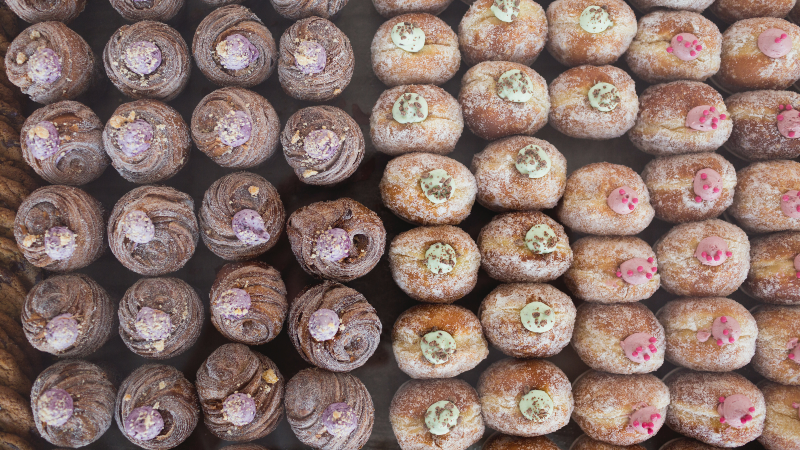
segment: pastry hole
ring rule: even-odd
[[[351,248],[350,258],[358,258],[365,255],[370,244],[370,240],[368,236],[363,234],[355,234],[352,239],[353,244]]]

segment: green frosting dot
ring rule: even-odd
[[[519,150],[515,165],[517,169],[521,174],[526,175],[530,178],[540,178],[546,175],[550,171],[552,163],[551,159],[547,153],[539,146],[531,144]]]
[[[425,254],[425,262],[428,269],[435,274],[444,274],[449,273],[454,269],[457,260],[455,250],[448,244],[439,242],[432,245],[428,248]]]
[[[543,333],[553,328],[555,322],[553,309],[549,306],[541,302],[530,302],[520,312],[521,321],[524,327],[530,331],[538,333]]]
[[[529,250],[536,254],[547,254],[553,252],[557,246],[558,240],[556,234],[552,228],[545,224],[536,224],[526,233],[525,242]]]
[[[446,331],[437,330],[426,334],[422,338],[420,342],[421,350],[425,359],[434,364],[441,364],[446,363],[449,359],[450,355],[454,354],[456,350],[456,343],[452,336]]]
[[[523,395],[519,402],[519,408],[524,417],[535,422],[541,422],[545,420],[551,415],[554,405],[554,404],[551,398],[546,392],[539,390],[530,390],[527,394]]]
[[[449,433],[458,423],[459,416],[460,412],[456,405],[452,402],[448,401],[438,401],[430,406],[426,411],[425,420],[425,424],[432,435],[443,435]]]
[[[428,106],[424,97],[414,93],[404,93],[395,102],[392,109],[392,113],[394,120],[402,124],[422,122],[427,118],[428,112]]]
[[[437,204],[445,202],[451,198],[455,191],[455,185],[451,176],[444,169],[436,169],[423,174],[420,180],[420,184],[424,194],[432,203]]]
[[[604,82],[595,84],[589,91],[588,98],[591,106],[599,111],[606,112],[612,111],[620,104],[620,98],[618,90],[614,85]]]
[[[600,33],[613,26],[614,24],[606,8],[607,7],[595,6],[589,6],[581,12],[580,23],[581,28],[588,32],[593,34]]]
[[[513,102],[522,103],[529,101],[532,97],[533,93],[533,84],[531,80],[528,76],[517,69],[513,69],[502,74],[497,82],[497,95],[505,100]]]
[[[520,13],[520,0],[494,0],[493,4],[490,8],[496,18],[504,22],[510,23],[518,17]]]
[[[424,47],[426,37],[423,30],[410,22],[400,22],[393,27],[391,33],[391,38],[395,46],[405,51],[415,53],[420,51]]]

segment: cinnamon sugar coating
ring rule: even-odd
[[[537,3],[532,0],[519,0],[519,14],[511,23],[498,20],[491,9],[495,0],[476,0],[471,6],[460,22],[458,31],[460,45],[464,53],[465,64],[474,65],[484,61],[509,61],[529,66],[534,63],[543,49],[548,35],[548,25],[544,9]]]

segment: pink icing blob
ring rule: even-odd
[[[632,429],[638,433],[652,435],[660,426],[663,421],[662,417],[657,408],[643,403],[636,406],[634,411],[629,418],[629,428]]]
[[[697,339],[701,342],[705,342],[711,337],[711,333],[709,331],[705,330],[700,330],[698,331],[697,332]]]
[[[740,337],[741,331],[740,325],[737,320],[729,316],[722,316],[715,319],[712,325],[711,332],[718,346],[722,346],[734,343]]]
[[[634,285],[644,284],[653,278],[653,274],[657,272],[657,268],[654,262],[651,262],[652,258],[649,261],[642,258],[633,258],[622,263],[616,273],[617,277],[621,278],[629,284]]]
[[[722,193],[722,184],[721,175],[715,170],[708,168],[704,168],[697,172],[694,179],[693,186],[694,193],[696,194],[695,200],[696,202],[707,201],[713,201],[719,198]]]
[[[776,121],[779,133],[784,137],[790,139],[795,139],[800,138],[800,111],[791,107],[793,106],[788,104],[786,105],[779,105],[779,112],[776,117]]]
[[[800,254],[796,255],[793,261],[794,268],[796,272],[796,276],[799,280],[800,278]]]
[[[800,403],[795,402],[793,403],[792,404],[792,408],[797,409],[798,409],[798,416],[800,419]]]
[[[725,423],[734,428],[741,428],[754,418],[750,414],[756,411],[748,397],[740,394],[735,394],[726,398],[720,397],[720,403],[717,407],[717,410],[720,415],[720,422]]]
[[[696,36],[690,33],[680,33],[672,38],[670,45],[666,51],[673,54],[682,61],[691,61],[699,57],[699,53],[703,50],[703,47]]]
[[[760,51],[767,56],[774,59],[782,57],[789,53],[792,47],[792,39],[785,31],[775,28],[770,28],[761,33],[757,40],[757,45]]]
[[[800,191],[796,190],[790,190],[781,195],[780,202],[781,212],[788,217],[795,219],[800,218]]]
[[[800,345],[798,345],[799,338],[792,338],[787,342],[787,347],[790,351],[788,355],[788,358],[796,363],[800,364]]]
[[[702,105],[693,108],[687,113],[685,126],[698,131],[704,131],[704,132],[716,130],[719,126],[719,122],[726,120],[728,115],[720,113],[716,107],[708,105]]]
[[[608,206],[616,213],[624,215],[631,213],[636,207],[639,200],[634,190],[628,186],[623,186],[613,190],[607,199]]]
[[[643,363],[650,360],[657,351],[655,344],[658,340],[654,337],[645,333],[635,333],[625,338],[620,344],[627,358],[636,363]]]
[[[721,238],[717,236],[710,236],[700,241],[694,255],[703,265],[714,266],[718,266],[724,263],[728,257],[732,257],[732,252],[728,251],[727,243]]]

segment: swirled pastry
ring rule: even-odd
[[[299,180],[309,185],[330,185],[338,183],[350,177],[356,170],[363,159],[365,146],[363,135],[359,126],[344,110],[331,106],[321,105],[300,109],[290,117],[285,126],[280,137],[284,155],[288,163],[294,170]]]
[[[348,0],[270,0],[270,2],[277,13],[285,18],[293,20],[297,20],[313,16],[316,16],[331,20],[339,16],[339,12],[348,2]]]
[[[34,265],[51,271],[64,272],[83,268],[99,258],[105,249],[104,226],[102,207],[98,201],[80,189],[68,186],[46,186],[31,193],[20,206],[15,219],[14,232],[16,241],[26,258]]]
[[[108,230],[109,247],[116,257],[125,267],[139,274],[151,276],[168,274],[182,268],[193,255],[196,247],[199,235],[198,226],[194,211],[194,202],[189,195],[165,186],[142,186],[127,193],[116,204],[109,217]]]
[[[101,347],[110,337],[114,320],[114,307],[108,294],[96,281],[84,274],[54,275],[36,285],[28,294],[23,305],[21,320],[25,334],[29,342],[38,350],[62,357],[74,358],[87,356]]]
[[[204,318],[204,309],[203,304],[193,287],[178,278],[142,278],[127,290],[119,305],[118,313],[120,326],[119,333],[126,346],[133,352],[142,357],[156,359],[167,359],[181,354],[193,345],[199,337]]]
[[[145,99],[119,105],[103,129],[103,142],[105,150],[111,159],[111,163],[121,176],[127,180],[139,184],[156,183],[169,179],[184,167],[189,160],[191,148],[191,141],[188,127],[179,113],[171,107],[157,100]]]
[[[4,4],[20,18],[26,22],[31,23],[36,23],[50,21],[57,21],[65,23],[69,23],[79,15],[84,9],[86,5],[86,0],[57,0],[53,1],[41,0],[7,0]]]
[[[75,448],[85,446],[99,439],[110,428],[114,411],[114,404],[117,392],[108,374],[95,364],[80,360],[64,360],[52,365],[40,374],[34,383],[31,392],[31,406],[35,423],[40,435],[53,445]]]
[[[354,57],[349,38],[330,21],[319,17],[310,17],[296,22],[284,32],[280,39],[280,57],[278,61],[278,73],[281,86],[288,95],[296,99],[319,102],[330,100],[338,96],[349,84],[354,70]]]
[[[266,80],[274,70],[277,58],[277,48],[271,33],[258,17],[249,9],[240,5],[228,5],[220,8],[207,15],[196,29],[192,45],[192,52],[198,67],[209,80],[220,86],[252,87]]]
[[[326,280],[321,284],[305,288],[292,302],[288,319],[289,335],[295,348],[304,360],[321,368],[337,372],[348,372],[364,365],[377,348],[382,330],[382,325],[376,311],[360,292],[335,282]]]
[[[182,92],[189,80],[191,69],[191,60],[188,47],[178,31],[161,22],[146,20],[120,27],[112,36],[106,45],[103,54],[103,60],[106,74],[113,84],[125,95],[135,99],[150,98],[166,101],[172,100]]]
[[[210,294],[211,321],[220,333],[230,340],[251,345],[259,345],[271,341],[280,333],[288,308],[286,297],[287,291],[279,272],[271,266],[259,261],[226,264],[218,273]]]
[[[116,399],[115,418],[119,428],[128,440],[140,447],[150,450],[167,450],[175,447],[184,441],[194,429],[199,418],[200,409],[195,388],[178,370],[169,365],[148,364],[138,368],[122,382]]]
[[[5,66],[8,80],[19,88],[35,102],[47,104],[62,100],[72,99],[84,93],[96,79],[99,67],[90,47],[79,35],[60,22],[44,22],[30,26],[14,39],[5,56]]]
[[[112,7],[125,19],[132,22],[147,20],[166,22],[175,17],[184,5],[184,0],[110,0]]]
[[[198,370],[196,384],[206,426],[215,436],[228,441],[249,441],[266,436],[276,428],[283,415],[284,379],[274,362],[262,354],[252,351],[244,344],[225,344],[214,351],[203,363]]]
[[[337,200],[313,203],[299,209],[292,213],[287,222],[287,232],[293,252],[302,268],[308,273],[316,277],[330,279],[341,282],[346,282],[365,275],[373,269],[384,253],[386,232],[382,222],[378,215],[363,205],[349,198],[341,198]]]
[[[374,421],[374,408],[371,396],[362,382],[350,373],[336,373],[317,368],[309,368],[301,371],[289,380],[286,386],[286,396],[285,403],[287,419],[292,430],[302,443],[316,449],[331,450],[359,449],[365,445],[371,434]]]
[[[224,176],[213,183],[205,193],[198,217],[203,240],[207,247],[219,257],[229,260],[240,260],[252,258],[265,252],[276,244],[282,232],[285,218],[285,211],[277,190],[261,176],[248,172],[238,172]]]
[[[83,104],[73,101],[61,101],[38,109],[26,119],[21,131],[20,143],[25,160],[36,173],[51,184],[82,185],[98,178],[105,170],[110,161],[104,150],[102,138],[102,124],[96,114]]]
[[[192,113],[191,124],[191,133],[197,147],[216,163],[223,167],[234,168],[249,168],[259,165],[271,156],[277,147],[280,130],[280,124],[277,114],[268,100],[254,92],[241,88],[229,87],[216,90],[203,98]]]

